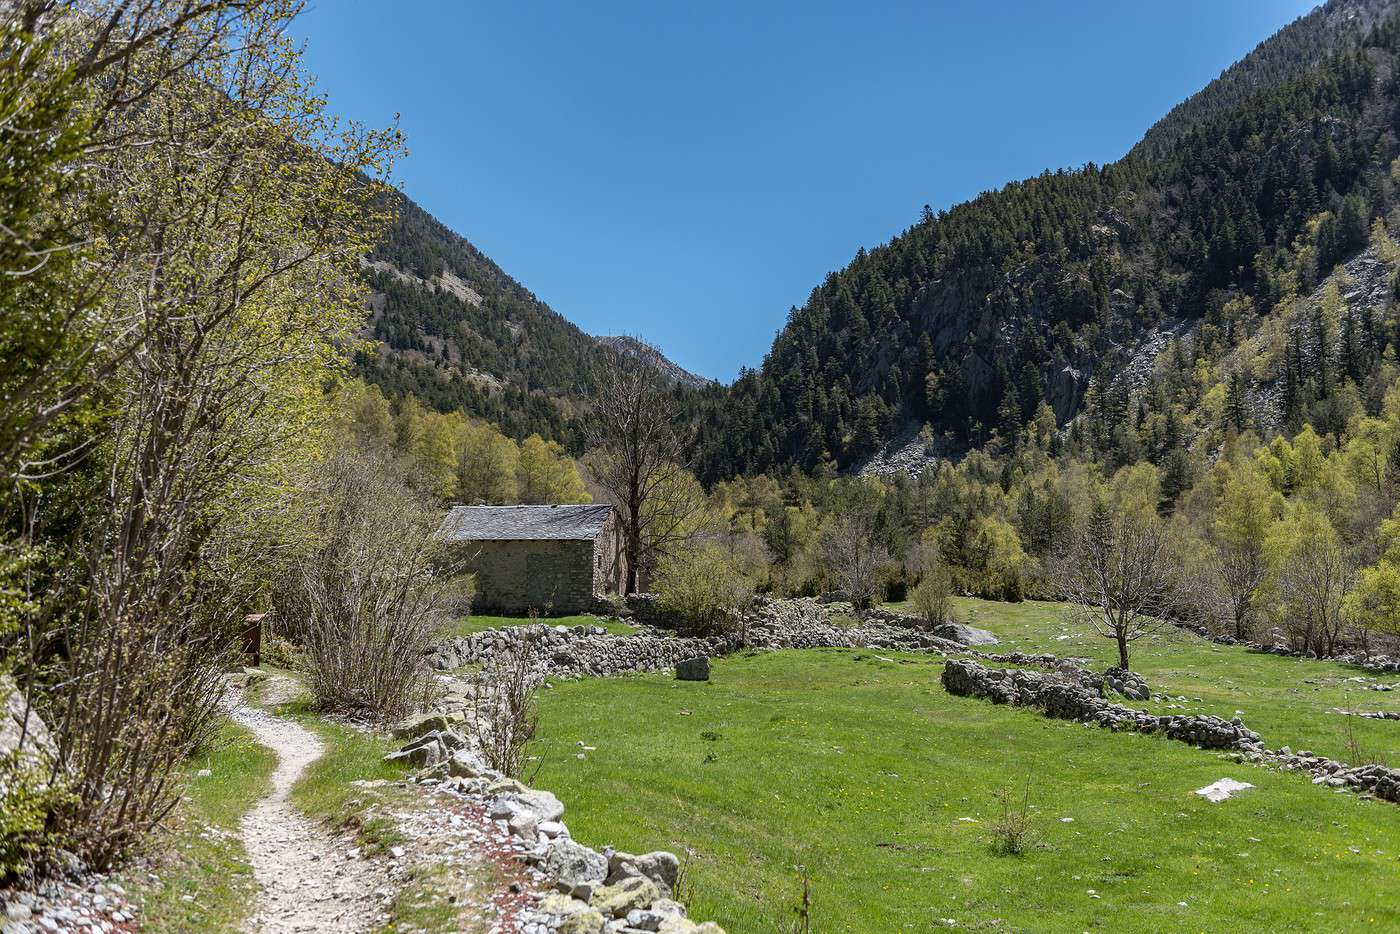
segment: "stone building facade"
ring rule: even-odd
[[[568,614],[584,611],[592,605],[597,595],[617,592],[625,577],[625,562],[615,509],[608,505],[525,505],[517,506],[455,506],[444,519],[439,535],[445,541],[470,550],[470,566],[476,577],[475,607],[487,612],[522,613],[534,608],[542,613]]]

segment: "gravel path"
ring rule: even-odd
[[[329,934],[362,934],[382,924],[381,904],[385,879],[372,863],[352,856],[350,847],[322,827],[304,817],[288,803],[289,792],[302,771],[323,753],[319,737],[301,726],[244,705],[232,712],[235,719],[278,755],[279,763],[272,775],[272,793],[258,802],[243,818],[240,831],[260,890],[258,905],[248,924],[248,931],[263,934],[288,934],[292,932],[325,932]]]

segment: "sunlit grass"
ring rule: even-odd
[[[661,675],[569,682],[542,694],[539,784],[556,792],[570,809],[565,818],[577,839],[633,851],[693,848],[691,914],[737,931],[775,931],[792,917],[803,866],[812,878],[814,929],[825,931],[923,931],[957,925],[1011,931],[1140,931],[1389,930],[1400,926],[1400,807],[1315,787],[1302,775],[1270,772],[1162,738],[1110,732],[947,694],[939,684],[940,658],[883,652],[819,650],[764,653],[716,660],[711,683],[679,682]],[[1156,688],[1189,697],[1185,707],[1231,716],[1237,708],[1270,744],[1343,754],[1344,719],[1327,709],[1355,695],[1357,672],[1342,666],[1249,653],[1171,631],[1139,644],[1133,658]],[[997,633],[1007,648],[1110,659],[1109,643],[1072,631],[1059,605],[1032,603],[1009,605],[964,600],[957,603],[964,620]],[[997,815],[996,790],[1023,787],[1029,776],[1037,842],[1022,856],[995,855],[986,828]],[[1221,804],[1209,804],[1191,791],[1227,775],[1259,786]],[[1394,752],[1397,732],[1367,721],[1364,741]],[[1393,694],[1367,692],[1366,706],[1396,708]]]

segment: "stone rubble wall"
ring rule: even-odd
[[[1400,803],[1400,770],[1377,764],[1353,766],[1305,751],[1294,752],[1286,746],[1276,751],[1241,758],[1260,764],[1272,764],[1286,771],[1300,771],[1308,773],[1315,785],[1348,790],[1371,795],[1391,802]]]
[[[599,852],[574,841],[562,819],[566,807],[551,792],[531,788],[490,768],[466,738],[428,717],[421,723],[428,728],[387,759],[409,762],[423,768],[414,780],[481,805],[500,830],[518,840],[520,857],[550,881],[553,888],[522,914],[519,929],[526,934],[630,934],[645,932],[660,934],[725,934],[718,924],[690,921],[686,908],[673,898],[679,878],[680,860],[666,850],[634,855],[606,847]]]
[[[1267,750],[1258,734],[1248,729],[1238,717],[1228,721],[1213,716],[1193,715],[1158,716],[1110,702],[1095,693],[1096,675],[1085,678],[1012,669],[991,669],[964,658],[946,661],[942,681],[949,693],[1040,709],[1046,716],[1097,724],[1112,729],[1157,733],[1204,748],[1234,750],[1238,761],[1308,773],[1316,785],[1353,791],[1400,804],[1400,770],[1374,763],[1352,766],[1305,751],[1293,752],[1287,745],[1276,751]]]
[[[560,678],[601,677],[671,669],[689,658],[730,654],[744,649],[855,648],[918,651],[960,652],[967,649],[962,643],[902,624],[868,618],[848,627],[832,623],[832,616],[851,612],[848,604],[823,604],[809,598],[767,602],[751,611],[734,633],[702,638],[682,637],[654,628],[631,635],[613,635],[601,626],[554,626],[542,623],[496,629],[448,639],[438,644],[428,655],[429,666],[440,671],[489,663],[497,653],[523,643],[529,646],[537,658],[543,676]]]
[[[1227,634],[1216,634],[1204,625],[1182,621],[1174,621],[1174,625],[1191,632],[1207,640],[1218,644],[1243,647],[1254,651],[1286,657],[1316,659],[1312,654],[1293,649],[1285,645],[1237,639]],[[1378,673],[1400,673],[1400,657],[1381,654],[1344,653],[1326,657],[1320,660],[1341,663]]]
[[[1018,669],[988,668],[967,659],[949,659],[945,664],[942,681],[948,693],[1039,709],[1048,717],[1098,724],[1109,729],[1163,734],[1172,739],[1209,749],[1263,750],[1263,741],[1237,718],[1228,721],[1213,716],[1191,715],[1156,715],[1112,702],[1102,697],[1080,680]]]

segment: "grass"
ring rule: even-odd
[[[610,633],[617,635],[631,635],[637,632],[636,627],[619,620],[602,618],[584,614],[539,618],[474,615],[457,619],[450,625],[448,636],[462,636],[493,629],[503,628],[540,623],[545,623],[550,625],[577,626],[586,625],[603,627]]]
[[[713,682],[697,685],[656,675],[564,683],[541,696],[540,784],[565,800],[573,836],[596,847],[609,843],[629,851],[692,848],[689,899],[692,917],[716,920],[731,931],[784,931],[801,897],[801,865],[811,877],[812,927],[829,932],[924,931],[947,926],[1005,931],[1359,931],[1400,929],[1400,812],[1394,805],[1316,788],[1305,777],[1255,768],[1163,738],[1113,733],[945,693],[938,657],[848,650],[757,653],[714,661]],[[1237,708],[1270,744],[1342,754],[1346,719],[1325,710],[1337,703],[1396,710],[1394,694],[1357,691],[1346,666],[1286,659],[1223,647],[1174,631],[1138,645],[1134,658],[1155,687],[1202,700],[1186,706],[1231,716]],[[1007,647],[1110,658],[1108,643],[1066,633],[1062,607],[959,601],[962,619],[1005,636]],[[989,830],[1001,814],[998,792],[1021,793],[1029,776],[1032,843],[1021,855],[997,855]],[[1259,786],[1219,805],[1191,792],[1227,775]],[[1396,752],[1395,724],[1353,723],[1379,752]],[[577,759],[578,741],[598,748]]]
[[[213,742],[194,756],[186,768],[186,800],[179,823],[170,842],[168,857],[158,866],[159,884],[135,879],[130,885],[139,903],[142,931],[151,934],[175,934],[179,932],[238,932],[251,909],[256,888],[237,830],[241,815],[268,790],[270,775],[276,764],[275,754],[255,741],[247,730],[227,720]],[[198,771],[208,768],[212,774],[199,778]]]
[[[308,766],[293,786],[289,798],[292,804],[311,818],[354,834],[358,844],[370,854],[381,852],[404,841],[391,820],[379,814],[389,803],[404,800],[403,791],[391,784],[374,787],[352,784],[357,781],[394,783],[404,780],[405,772],[403,765],[383,761],[383,756],[402,745],[382,735],[359,730],[323,719],[311,711],[309,700],[302,698],[279,706],[274,713],[298,723],[317,734],[325,745],[324,754]]]
[[[1145,676],[1153,689],[1185,697],[1185,710],[1164,710],[1161,704],[1147,702],[1135,705],[1154,712],[1203,713],[1229,718],[1238,714],[1272,749],[1285,744],[1347,761],[1353,759],[1348,733],[1350,727],[1365,757],[1400,764],[1400,730],[1395,722],[1341,716],[1332,712],[1335,708],[1400,711],[1400,675],[1378,675],[1355,667],[1305,659],[1291,659],[1213,643],[1170,626],[1134,643],[1130,651],[1131,666]],[[1097,669],[1116,663],[1116,650],[1112,642],[1075,628],[1064,605],[1035,601],[1007,604],[960,598],[954,602],[958,620],[993,631],[1003,641],[989,650],[1040,652],[1092,658]],[[1365,684],[1397,684],[1395,692],[1367,690]]]

